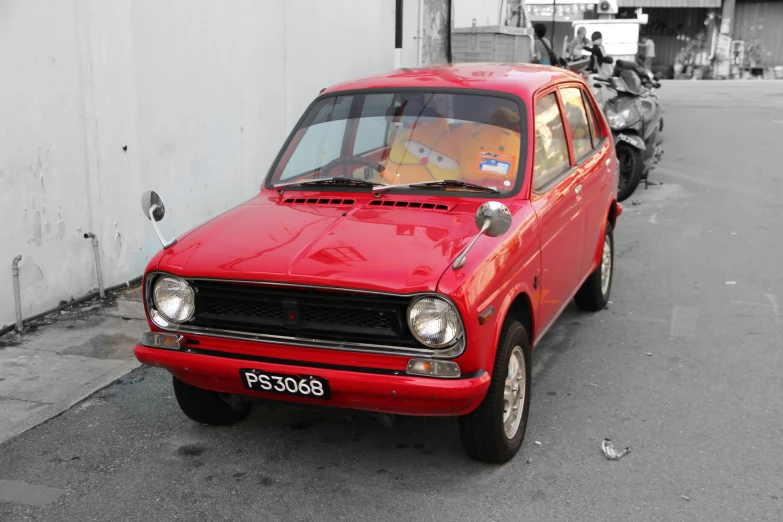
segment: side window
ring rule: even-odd
[[[580,88],[572,87],[561,89],[561,95],[568,122],[575,157],[577,161],[588,155],[593,150],[593,143],[581,92]]]
[[[310,123],[298,130],[295,139],[299,141],[295,150],[289,159],[280,177],[280,181],[285,181],[304,173],[318,169],[341,155],[343,141],[346,131],[348,113],[352,100],[352,96],[340,96],[324,100],[321,104]]]
[[[587,96],[587,94],[583,91],[582,93],[584,104],[587,110],[588,121],[590,128],[593,146],[594,148],[598,147],[599,142],[603,136],[601,130],[598,125],[597,122],[592,104]]]
[[[561,115],[557,101],[556,95],[553,93],[540,98],[535,105],[535,145],[533,175],[533,189],[537,191],[548,184],[564,172],[570,167],[570,163],[565,132]]]
[[[346,128],[346,119],[340,119],[326,122],[306,127],[303,135],[299,144],[289,160],[280,178],[281,182],[321,167],[340,156],[343,139]]]
[[[358,126],[356,137],[353,148],[353,155],[360,155],[389,145],[388,138],[391,125],[385,116],[386,109],[392,106],[394,94],[384,94],[382,95],[370,95],[366,96]]]

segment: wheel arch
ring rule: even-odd
[[[593,255],[593,262],[590,271],[594,270],[600,263],[607,223],[611,226],[614,231],[617,217],[617,202],[614,198],[609,201],[609,207],[606,213],[607,218],[603,224],[600,236]]]
[[[533,344],[534,320],[534,311],[530,297],[525,291],[521,291],[510,301],[503,319],[502,326],[505,326],[506,322],[510,320],[517,320],[523,325],[527,333],[531,348]]]
[[[617,202],[615,198],[610,201],[609,208],[607,214],[607,222],[610,223],[613,229],[615,228],[617,216]]]

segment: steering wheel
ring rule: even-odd
[[[381,173],[386,169],[383,165],[376,161],[358,156],[339,156],[321,167],[320,171],[328,174],[333,168],[342,165],[349,165],[356,164],[365,166],[373,169],[380,173]]]

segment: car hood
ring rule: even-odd
[[[411,208],[403,202],[390,207],[387,199],[356,199],[350,205],[323,203],[324,199],[316,198],[319,203],[296,202],[260,196],[215,218],[183,237],[160,258],[158,269],[181,276],[328,286],[405,293],[435,291],[441,275],[477,232],[473,217],[480,201],[451,205],[439,205],[441,209]]]

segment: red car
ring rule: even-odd
[[[407,415],[457,416],[463,444],[470,457],[487,462],[507,462],[521,447],[529,412],[532,350],[573,297],[582,310],[602,310],[610,297],[613,268],[613,228],[622,208],[616,201],[618,169],[607,124],[586,84],[577,75],[550,67],[513,64],[467,64],[403,70],[338,85],[322,92],[306,111],[275,160],[258,195],[173,241],[164,241],[155,222],[163,218],[164,204],[155,192],[145,193],[142,203],[164,246],[145,269],[143,288],[150,330],[134,348],[140,362],[169,369],[180,408],[192,420],[213,425],[231,424],[246,415],[251,405],[247,396]]]

